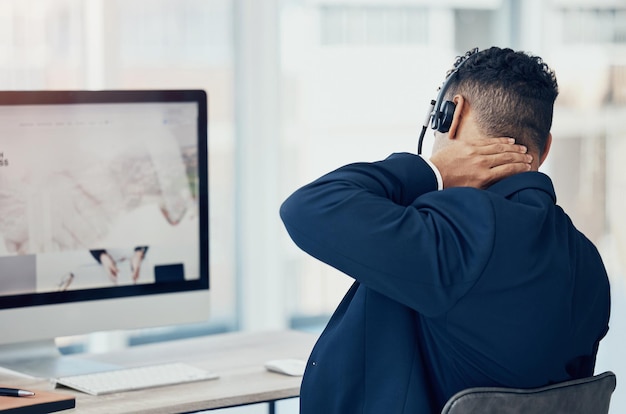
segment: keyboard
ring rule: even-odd
[[[57,386],[60,385],[93,395],[99,395],[171,385],[214,379],[218,377],[216,374],[184,363],[168,363],[140,367],[126,368],[109,371],[61,377],[56,379]]]

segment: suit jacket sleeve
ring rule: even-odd
[[[362,284],[427,316],[435,316],[445,311],[470,289],[482,272],[493,246],[493,207],[482,191],[468,188],[437,191],[437,182],[433,171],[421,157],[411,154],[395,154],[383,161],[348,165],[326,175],[295,192],[281,206],[280,214],[290,236],[299,247],[311,255],[345,273]]]

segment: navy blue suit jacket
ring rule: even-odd
[[[533,171],[506,178],[486,190],[455,188],[438,191],[434,174],[423,158],[410,154],[396,154],[381,162],[352,164],[339,169],[298,190],[283,203],[280,214],[293,241],[309,254],[349,275],[356,280],[321,335],[309,359],[301,389],[301,414],[438,413],[448,398],[461,389],[477,386],[535,387],[592,374],[599,341],[608,331],[609,307],[609,285],[605,269],[595,246],[573,226],[567,215],[558,207],[552,183],[546,175]]]

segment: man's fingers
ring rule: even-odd
[[[524,154],[528,152],[528,150],[526,146],[519,144],[515,144],[513,139],[503,138],[492,138],[488,139],[482,139],[479,144],[474,146],[475,149],[478,154],[485,155],[511,152],[516,153],[520,153]]]
[[[524,164],[528,166],[528,169],[530,169],[530,164],[532,163],[533,159],[532,155],[524,153],[510,152],[503,152],[495,154],[485,157],[485,161],[488,167],[493,168],[507,164],[516,163]]]

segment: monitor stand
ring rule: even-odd
[[[15,344],[8,344],[0,345],[0,367],[5,368],[18,373],[30,376],[44,378],[58,378],[64,376],[75,375],[113,370],[120,367],[115,365],[91,360],[86,358],[63,355],[59,352],[54,339]]]

